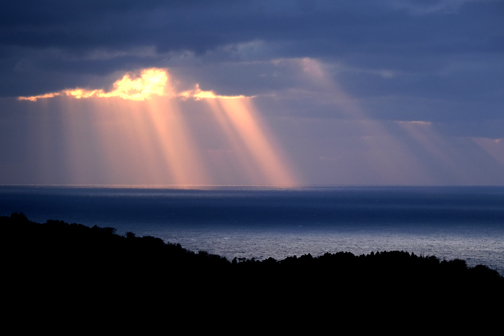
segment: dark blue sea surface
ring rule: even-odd
[[[130,231],[140,235],[152,235],[192,250],[203,250],[230,258],[239,257],[263,259],[270,257],[282,259],[288,256],[307,254],[318,255],[328,252],[348,251],[357,254],[379,251],[401,250],[448,259],[465,259],[469,265],[484,264],[504,274],[504,187],[364,187],[277,189],[251,188],[226,188],[196,189],[55,187],[0,186],[0,215],[9,215],[13,212],[24,212],[30,220],[38,222],[54,219],[91,226],[114,227],[120,235]]]

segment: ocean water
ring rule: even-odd
[[[130,231],[139,236],[151,235],[194,251],[202,250],[229,258],[282,259],[289,256],[309,253],[315,256],[330,252],[347,251],[357,254],[366,254],[370,252],[400,250],[422,255],[434,255],[442,259],[465,259],[470,266],[484,264],[504,274],[504,187],[330,187],[283,189],[251,188],[212,188],[190,189],[136,188],[44,187],[0,186],[0,215],[9,215],[13,212],[24,212],[30,220],[42,223],[51,218],[90,226],[115,227],[119,235]]]

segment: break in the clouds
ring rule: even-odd
[[[504,0],[369,0],[347,1],[303,0],[234,1],[228,0],[65,1],[61,0],[35,1],[22,0],[0,4],[0,110],[2,183],[41,182],[27,165],[34,164],[37,153],[31,148],[30,133],[42,116],[34,114],[43,104],[51,106],[52,114],[44,114],[53,129],[48,152],[60,166],[69,165],[56,149],[65,141],[64,131],[56,126],[69,98],[85,98],[94,102],[101,98],[131,98],[145,100],[162,96],[178,97],[178,106],[185,111],[186,122],[195,134],[193,142],[201,141],[201,156],[207,162],[235,162],[227,166],[233,173],[220,175],[214,171],[214,184],[225,183],[228,175],[234,184],[240,184],[240,175],[235,171],[248,159],[231,154],[241,148],[226,145],[201,122],[203,108],[193,101],[181,101],[182,96],[246,97],[272,131],[267,138],[281,145],[284,156],[307,184],[503,184],[504,128]],[[151,78],[140,75],[147,69],[165,69],[174,91],[169,94]],[[104,171],[103,162],[92,167],[82,181],[89,182]],[[101,148],[90,144],[88,149],[78,147],[83,157],[97,157],[91,148]],[[73,134],[89,134],[93,121],[75,130]],[[89,109],[83,99],[73,108],[84,111]],[[55,183],[64,172],[46,175]],[[20,101],[19,96],[38,101]],[[116,181],[128,183],[130,176]],[[73,180],[69,177],[61,180],[68,184]]]
[[[130,73],[125,74],[122,78],[113,83],[113,89],[107,93],[102,89],[92,89],[92,90],[80,88],[68,89],[57,92],[52,92],[34,96],[21,96],[16,99],[21,101],[25,100],[35,102],[40,99],[46,99],[61,96],[71,97],[76,99],[97,98],[112,98],[117,97],[126,100],[141,101],[148,100],[156,96],[179,97],[183,99],[187,99],[191,98],[196,100],[207,99],[230,99],[247,98],[243,95],[235,96],[229,96],[217,95],[211,91],[204,91],[200,89],[199,84],[195,85],[194,89],[181,92],[177,92],[171,86],[169,82],[169,75],[167,69],[152,68],[148,69],[143,69],[134,79]]]

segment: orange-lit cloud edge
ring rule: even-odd
[[[201,158],[201,153],[195,143],[179,105],[173,98],[184,100],[191,99],[204,102],[209,109],[236,156],[245,185],[264,185],[278,187],[294,187],[300,185],[275,142],[274,138],[262,121],[252,101],[253,96],[230,96],[218,95],[211,91],[202,91],[197,83],[192,90],[176,92],[170,81],[170,75],[167,69],[150,68],[142,70],[135,78],[129,72],[114,83],[112,91],[106,92],[101,89],[90,90],[78,88],[28,97],[18,97],[19,100],[35,101],[61,96],[76,99],[92,99],[97,104],[104,98],[120,98],[122,108],[125,115],[134,119],[132,132],[141,144],[143,161],[151,163],[147,167],[158,167],[157,172],[151,174],[161,176],[167,172],[178,186],[199,184],[214,185],[207,168]],[[103,151],[108,152],[101,157],[112,172],[119,165],[113,160],[115,150],[105,145]],[[128,112],[138,110],[139,106],[126,104],[127,101],[146,101],[141,114]],[[151,153],[154,147],[160,148],[162,152],[161,158]],[[102,131],[99,136],[107,143],[108,134]],[[167,97],[166,101],[156,100],[154,96]],[[107,104],[96,105],[98,111]],[[69,164],[77,166],[73,161]],[[200,167],[196,172],[194,167]],[[75,139],[69,139],[76,143]]]
[[[130,73],[125,74],[121,79],[113,83],[113,90],[106,92],[102,89],[89,90],[81,88],[67,89],[56,92],[33,96],[21,96],[16,99],[36,102],[39,99],[45,99],[60,96],[65,96],[78,99],[89,98],[110,98],[117,97],[126,100],[142,101],[147,100],[155,96],[160,96],[179,97],[183,99],[192,98],[196,100],[209,99],[232,99],[253,98],[241,95],[237,96],[229,96],[217,95],[212,91],[202,91],[197,83],[194,89],[176,93],[172,92],[168,82],[169,78],[168,70],[160,68],[151,68],[142,70],[137,78],[133,78]]]

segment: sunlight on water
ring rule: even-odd
[[[406,251],[425,256],[432,255],[448,260],[457,258],[466,260],[469,266],[484,264],[498,271],[504,275],[504,229],[498,228],[475,229],[467,226],[463,228],[449,228],[405,230],[400,228],[376,229],[355,228],[351,230],[325,229],[307,229],[303,228],[278,230],[259,230],[251,228],[233,229],[176,228],[165,231],[150,230],[144,231],[145,235],[157,236],[169,242],[178,243],[190,250],[197,251],[201,250],[223,256],[230,260],[234,258],[248,258],[265,259],[270,257],[280,260],[293,255],[298,256],[309,253],[314,256],[343,251],[351,252],[357,255],[380,251]]]
[[[420,255],[432,255],[449,260],[457,258],[466,260],[469,265],[484,264],[504,274],[504,187],[437,188],[306,188],[302,189],[232,188],[191,189],[97,188],[68,187],[64,188],[0,186],[0,215],[9,215],[14,212],[24,212],[31,220],[42,223],[49,219],[57,219],[72,223],[80,223],[90,226],[113,227],[122,235],[131,230],[138,236],[151,235],[194,251],[202,250],[229,258],[269,258],[282,259],[289,256],[308,254],[317,255],[346,251],[356,254],[365,254],[375,251],[403,250]]]

